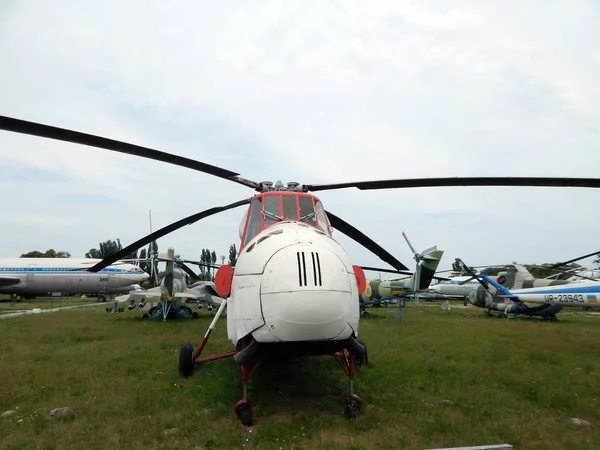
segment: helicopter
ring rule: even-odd
[[[160,318],[164,321],[175,318],[197,318],[198,314],[186,304],[189,299],[196,300],[198,308],[201,309],[201,301],[206,301],[206,294],[195,289],[188,288],[188,278],[194,279],[199,278],[183,261],[176,257],[174,249],[170,247],[166,254],[159,255],[155,260],[167,262],[163,278],[159,286],[147,290],[133,291],[122,299],[128,299],[130,303],[128,309],[133,311],[136,307],[135,300],[140,299],[139,308],[144,311],[148,299],[158,299],[157,303],[149,308],[147,312],[143,313],[142,319],[151,319]],[[211,302],[221,302],[218,298],[210,298]],[[117,302],[123,298],[116,298]]]
[[[462,265],[465,269],[480,285],[477,289],[473,289],[467,296],[467,301],[472,305],[487,309],[487,315],[491,315],[491,311],[500,311],[500,317],[506,318],[510,312],[516,315],[537,316],[545,320],[557,321],[556,315],[563,310],[565,306],[581,306],[591,308],[597,308],[600,304],[600,283],[596,281],[580,281],[558,285],[550,285],[535,287],[529,287],[510,290],[494,277],[483,274],[478,274],[457,257],[456,261]]]
[[[409,277],[400,279],[388,280],[375,279],[368,281],[365,291],[361,296],[361,311],[367,305],[374,307],[381,307],[381,303],[390,303],[407,298],[412,298],[418,306],[419,297],[423,291],[427,290],[430,284],[433,279],[442,280],[449,280],[448,278],[436,277],[434,275],[445,251],[437,249],[437,245],[427,249],[420,253],[416,252],[405,233],[403,231],[403,236],[414,255],[414,258],[417,264],[414,274]],[[365,270],[378,270],[377,268],[361,266]],[[395,271],[382,269],[379,271],[395,273]]]
[[[368,362],[367,347],[359,338],[359,295],[365,291],[366,279],[362,267],[352,264],[344,248],[333,236],[334,228],[351,238],[398,271],[407,270],[405,265],[359,230],[324,207],[321,201],[313,192],[354,187],[363,190],[402,188],[460,186],[535,186],[600,188],[600,178],[515,177],[464,177],[401,179],[322,184],[314,184],[258,182],[242,178],[238,173],[189,158],[93,135],[0,115],[0,129],[13,132],[80,144],[151,159],[195,170],[251,188],[255,193],[250,197],[225,205],[213,207],[177,221],[145,236],[86,270],[98,271],[135,250],[182,227],[224,211],[247,206],[239,227],[240,247],[236,266],[221,265],[215,276],[215,287],[223,301],[196,349],[191,343],[182,346],[179,356],[179,371],[185,377],[191,376],[196,366],[219,359],[232,357],[241,368],[242,399],[235,404],[234,412],[244,426],[254,424],[252,406],[248,399],[248,384],[257,367],[266,359],[284,356],[305,357],[331,354],[348,377],[348,395],[344,404],[344,413],[349,418],[357,417],[363,402],[355,392],[355,367]],[[222,312],[227,304],[227,337],[235,348],[227,352],[200,358]]]

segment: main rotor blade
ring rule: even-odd
[[[359,266],[364,270],[380,272],[396,274],[399,274],[412,276],[413,272],[404,271],[380,268],[368,266]]]
[[[595,251],[597,252],[590,253],[570,260],[558,263],[547,268],[551,269],[572,263],[595,255],[600,254],[600,251]]]
[[[181,260],[184,262],[191,264],[213,268],[218,269],[220,268],[220,265],[205,263],[199,261],[187,260]]]
[[[191,268],[181,261],[176,261],[177,262],[175,264],[179,267],[189,276],[192,281],[199,280],[200,278]]]
[[[447,177],[441,178],[400,179],[390,180],[369,181],[323,184],[307,185],[303,185],[304,192],[313,191],[318,191],[338,189],[353,187],[363,190],[402,188],[431,187],[470,186],[517,186],[550,187],[577,187],[600,188],[600,178],[576,178],[544,177]]]
[[[335,228],[361,245],[398,270],[407,270],[409,269],[392,255],[360,231],[334,214],[328,211],[325,211],[329,219],[331,226]]]
[[[220,178],[229,180],[256,189],[261,185],[259,183],[239,177],[237,173],[215,166],[185,157],[180,156],[132,144],[75,131],[42,124],[4,116],[0,116],[0,129],[23,134],[31,135],[89,146],[164,162],[209,174]]]
[[[396,274],[411,275],[412,277],[413,273],[414,272],[400,271],[390,269],[386,269],[368,266],[359,266],[364,270],[366,270],[380,272]],[[449,281],[452,279],[448,278],[434,276],[433,278],[437,280],[444,281]]]
[[[484,265],[480,266],[473,266],[470,268],[503,268],[507,266],[505,265]],[[453,272],[457,272],[453,269],[445,269],[447,270],[437,271],[435,272],[437,273],[442,273]]]
[[[189,225],[209,216],[250,203],[250,198],[224,206],[214,207],[187,217],[162,228],[144,237],[124,248],[118,252],[104,259],[95,265],[86,270],[92,272],[97,272],[117,261],[121,258],[153,241],[158,239],[186,225]]]

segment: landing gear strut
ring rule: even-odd
[[[192,345],[188,344],[181,348],[179,358],[179,370],[182,375],[187,378],[193,374],[194,367],[208,362],[233,356],[240,367],[242,380],[242,399],[234,405],[234,411],[238,419],[244,426],[251,426],[254,422],[252,406],[248,399],[248,385],[253,375],[264,360],[283,356],[307,356],[332,355],[340,365],[348,377],[348,396],[344,404],[344,413],[349,418],[355,418],[361,410],[362,401],[354,391],[355,365],[368,365],[368,357],[366,345],[358,339],[351,338],[344,342],[337,341],[321,342],[295,342],[271,344],[260,344],[251,338],[247,338],[240,341],[234,350],[200,358],[202,352],[228,300],[224,300],[219,307],[206,333],[195,351]]]
[[[345,402],[344,407],[344,413],[347,418],[354,419],[360,411],[362,406],[362,401],[359,396],[354,393],[354,388],[355,366],[357,357],[355,353],[343,351],[334,354],[335,359],[341,366],[343,371],[347,374],[349,383],[348,388],[348,397]]]

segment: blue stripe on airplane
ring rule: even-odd
[[[0,272],[16,273],[33,272],[43,272],[60,274],[63,273],[77,273],[86,272],[86,268],[55,268],[33,267],[29,267],[27,268],[0,268]],[[142,272],[138,272],[131,270],[120,269],[112,268],[105,268],[96,273],[109,273],[132,274],[139,274]]]

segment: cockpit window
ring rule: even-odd
[[[300,221],[301,221],[313,226],[316,226],[316,217],[312,199],[311,197],[303,196],[299,196],[298,199],[299,203],[300,215]]]
[[[260,232],[260,224],[262,205],[262,198],[258,197],[253,200],[250,209],[248,224],[246,232],[246,236],[244,242],[244,246]]]
[[[325,212],[320,201],[316,200],[315,201],[315,206],[317,217],[319,228],[326,233],[329,234],[327,218],[326,217]]]
[[[264,212],[264,226],[266,227],[277,221],[281,220],[280,211],[280,195],[269,195],[264,197],[265,201]]]
[[[298,216],[296,198],[298,198],[294,195],[283,195],[283,216],[284,220],[287,219],[294,220],[294,221],[298,220]]]

